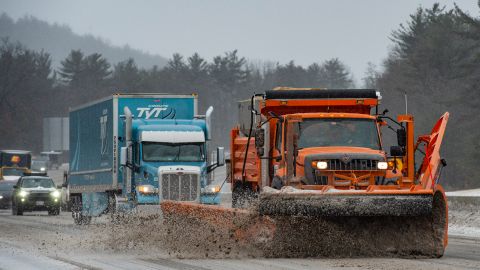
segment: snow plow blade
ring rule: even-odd
[[[418,195],[398,195],[394,198],[389,195],[370,195],[344,196],[338,195],[314,196],[307,194],[261,194],[258,204],[249,209],[234,209],[208,205],[166,201],[161,204],[166,227],[170,238],[170,249],[182,256],[209,257],[279,257],[283,258],[320,257],[441,257],[447,244],[447,214],[446,199],[442,189],[433,195],[426,194]],[[384,204],[370,207],[357,205],[361,203]],[[326,203],[337,205],[334,209],[321,206]],[[355,211],[348,205],[353,202],[359,207]],[[388,200],[396,201],[397,205],[393,206]],[[344,206],[348,210],[336,211]],[[412,211],[400,210],[400,206]],[[304,210],[312,207],[315,210]],[[291,209],[286,211],[283,207]],[[384,209],[390,207],[389,211]]]
[[[258,256],[261,254],[260,246],[272,239],[275,231],[275,227],[271,218],[259,216],[254,212],[243,209],[238,209],[226,208],[218,206],[186,202],[170,201],[162,201],[161,206],[164,220],[164,224],[167,230],[168,243],[168,247],[172,252],[180,254],[182,256],[205,257],[219,257]]]
[[[318,216],[332,217],[339,216],[417,216],[431,215],[432,211],[433,196],[431,194],[413,195],[399,195],[395,194],[381,195],[357,195],[343,194],[339,195],[335,194],[324,195],[320,195],[313,193],[280,193],[263,193],[260,198],[259,205],[259,211],[260,215],[276,216],[309,216],[313,217]]]

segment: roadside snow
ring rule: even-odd
[[[446,192],[447,197],[450,196],[467,197],[480,197],[480,187],[479,189],[475,189],[465,190],[456,191]]]

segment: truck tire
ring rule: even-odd
[[[17,214],[18,216],[18,211],[16,205],[17,204],[12,204],[12,215],[16,216]]]
[[[234,187],[232,191],[232,208],[247,208],[250,204],[250,202],[254,199],[256,194],[255,193],[252,189],[251,185],[247,184],[243,185],[243,183],[238,181],[234,184]]]
[[[22,216],[23,214],[23,209],[20,207],[16,206],[16,215]]]
[[[277,176],[275,176],[272,181],[272,188],[279,190],[283,187],[283,183],[281,179]]]
[[[60,213],[60,207],[56,207],[58,208],[53,208],[48,210],[48,215],[53,216],[59,215]]]
[[[79,196],[72,196],[71,198],[71,202],[72,216],[76,225],[86,225],[90,224],[91,220],[91,216],[84,216],[82,213],[82,206],[81,197]]]
[[[86,216],[82,215],[82,224],[85,225],[89,225],[91,223],[92,217],[90,216]]]

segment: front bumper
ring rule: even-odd
[[[137,203],[141,205],[148,205],[159,204],[160,200],[158,194],[143,194],[137,193]],[[204,193],[200,195],[200,203],[205,204],[220,204],[221,200],[221,194],[219,193]]]
[[[200,197],[200,202],[203,204],[212,204],[216,205],[220,204],[221,200],[221,193],[202,193]]]
[[[53,208],[57,208],[61,206],[61,198],[54,198],[49,195],[48,197],[46,196],[37,196],[34,194],[29,194],[28,196],[21,198],[23,197],[18,197],[16,198],[17,206],[20,207],[25,210],[37,211],[41,211],[48,210]]]

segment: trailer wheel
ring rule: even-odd
[[[92,217],[90,216],[86,216],[82,215],[82,224],[85,225],[89,225],[91,223]]]
[[[81,225],[84,224],[84,217],[82,213],[82,206],[81,197],[77,195],[75,196],[71,196],[71,203],[72,218],[74,219],[74,223],[77,225]]]

